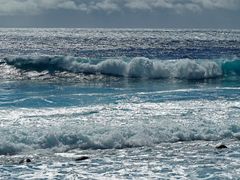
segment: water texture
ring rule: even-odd
[[[120,29],[0,29],[0,179],[132,179],[238,179],[240,173],[239,169],[240,159],[239,149],[240,125],[240,30],[222,30]],[[223,149],[216,149],[219,144],[224,144],[229,148]],[[76,158],[88,156],[88,160],[76,161]],[[28,163],[19,161],[28,158],[32,161]]]

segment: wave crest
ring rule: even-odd
[[[202,79],[215,78],[226,75],[240,75],[240,60],[223,61],[205,60],[192,60],[188,59],[168,60],[154,60],[143,57],[138,57],[130,59],[107,59],[103,60],[89,59],[83,59],[74,57],[66,56],[37,56],[33,57],[27,56],[22,56],[18,57],[8,57],[4,59],[5,64],[12,67],[22,71],[30,71],[41,72],[46,71],[53,76],[57,72],[67,72],[79,74],[80,73],[85,74],[106,75],[126,77],[137,78],[155,79],[166,78],[174,78],[181,79],[198,80]]]

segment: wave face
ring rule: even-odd
[[[11,66],[6,70],[4,70],[9,72],[9,68],[13,67],[15,71],[21,71],[23,75],[25,71],[26,72],[35,72],[35,77],[38,72],[40,77],[44,72],[49,75],[53,75],[62,72],[67,72],[76,74],[84,74],[105,75],[127,77],[134,78],[157,79],[162,79],[167,78],[171,79],[176,78],[176,79],[199,80],[204,79],[215,78],[232,75],[233,76],[240,75],[240,60],[237,59],[233,60],[192,60],[188,59],[170,60],[164,60],[150,59],[143,57],[138,57],[130,59],[125,59],[115,58],[103,60],[89,59],[79,58],[67,56],[68,57],[60,56],[37,56],[33,57],[27,56],[22,56],[18,57],[9,57],[5,58],[1,66]]]

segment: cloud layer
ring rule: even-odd
[[[240,0],[0,0],[0,15],[7,15],[30,14],[38,14],[43,12],[47,10],[54,10],[63,9],[68,10],[81,11],[90,13],[96,11],[102,11],[109,12],[129,10],[134,11],[151,11],[163,9],[173,10],[175,12],[181,12],[185,11],[200,12],[205,9],[211,10],[218,9],[236,10],[240,9]]]

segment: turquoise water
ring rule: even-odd
[[[240,127],[240,82],[239,71],[240,31],[192,30],[165,30],[68,29],[0,29],[0,137],[0,179],[105,179],[238,179],[240,174],[239,167],[240,158],[239,149]],[[218,144],[225,144],[228,149],[215,149]],[[83,161],[74,161],[82,155],[90,158]],[[22,159],[30,158],[31,162],[19,163]]]

